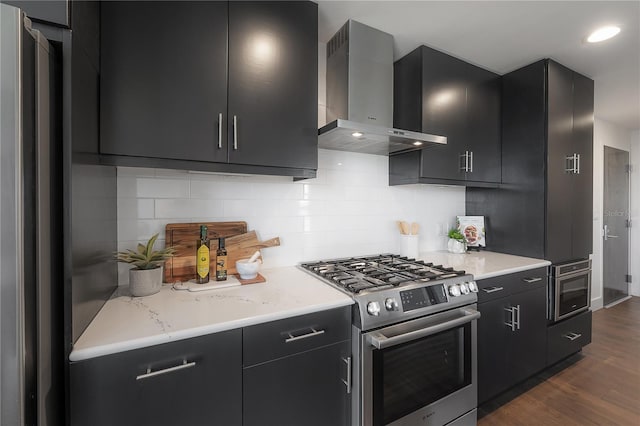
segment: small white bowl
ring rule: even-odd
[[[242,259],[237,261],[236,262],[236,269],[239,274],[241,279],[252,279],[256,278],[259,270],[260,261],[248,262],[249,259]]]

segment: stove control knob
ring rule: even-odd
[[[377,302],[369,302],[367,305],[367,311],[370,315],[377,316],[379,315],[380,311],[380,304]]]
[[[387,298],[385,301],[385,307],[387,311],[393,311],[398,310],[398,304],[396,300],[392,298]]]
[[[451,286],[450,286],[448,290],[449,290],[449,294],[454,297],[460,296],[461,294],[461,290],[459,285],[455,284]]]
[[[470,291],[476,293],[478,292],[478,287],[476,282],[475,281],[471,281],[467,283]]]
[[[461,293],[465,295],[468,294],[469,294],[470,290],[468,284],[469,283],[461,283],[460,286]]]

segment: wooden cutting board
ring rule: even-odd
[[[263,241],[259,241],[255,231],[249,231],[247,233],[231,237],[225,240],[225,244],[228,255],[228,273],[236,273],[235,262],[238,260],[248,258],[254,254],[256,250],[260,250],[266,248],[280,245],[280,241],[278,237]]]
[[[218,222],[184,223],[167,224],[165,230],[166,246],[174,246],[176,249],[176,254],[165,263],[164,272],[164,282],[186,281],[195,278],[195,273],[196,260],[195,256],[196,248],[200,233],[200,225],[206,225],[208,229],[207,232],[211,248],[214,254],[218,246],[218,238],[222,237],[226,238],[247,233],[247,226],[246,222],[237,221],[239,222]],[[211,256],[210,269],[215,272],[215,255]]]
[[[164,272],[164,282],[186,281],[195,278],[196,258],[195,260],[196,245],[199,239],[200,225],[206,225],[208,229],[208,235],[211,251],[210,270],[215,272],[215,252],[218,246],[218,237],[224,237],[228,258],[227,274],[236,274],[235,261],[251,257],[255,251],[281,245],[278,237],[263,241],[259,241],[255,231],[247,231],[247,222],[209,222],[207,223],[183,223],[166,225],[166,245],[176,247],[176,254],[166,262]]]

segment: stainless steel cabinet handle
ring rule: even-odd
[[[516,328],[516,307],[512,307],[510,308],[504,308],[504,310],[510,313],[510,322],[505,322],[504,324],[512,329],[510,330],[515,332]]]
[[[218,120],[218,148],[221,149],[222,147],[222,134],[223,136],[222,128],[223,114],[221,113],[219,113]]]
[[[469,167],[468,172],[473,172],[473,151],[469,151]]]
[[[193,367],[197,364],[195,361],[191,362],[187,362],[187,360],[183,360],[182,364],[172,367],[160,370],[155,371],[151,372],[151,368],[147,368],[147,372],[144,374],[136,376],[136,380],[140,380],[177,371]]]
[[[347,394],[350,394],[352,390],[352,384],[351,380],[352,372],[352,357],[350,356],[346,358],[341,358],[343,359],[341,360],[345,362],[347,366],[346,379],[341,379],[342,381],[345,385]]]
[[[486,287],[488,288],[484,288],[481,290],[487,293],[492,293],[504,290],[504,288],[502,287]]]
[[[235,114],[233,117],[233,149],[236,150],[238,149],[238,145],[237,122],[237,117]]]
[[[565,172],[574,174],[579,173],[579,155],[574,153],[573,155],[565,157]]]
[[[461,161],[460,162],[460,170],[464,172],[466,172],[467,171],[468,163],[467,151],[465,151],[465,153],[460,155],[459,157]]]
[[[307,338],[321,335],[325,333],[325,330],[317,330],[314,328],[310,328],[312,332],[303,335],[297,336],[293,336],[290,332],[286,334],[288,334],[289,338],[285,339],[285,343],[287,343]]]
[[[576,162],[577,164],[575,173],[578,174],[580,174],[580,154],[574,154],[576,157]]]
[[[542,278],[540,277],[526,277],[528,278],[523,278],[523,281],[527,283],[532,283],[542,281]]]
[[[520,309],[521,309],[520,305],[517,305],[516,308],[516,329],[519,330],[520,330],[521,323],[520,325],[521,312]]]
[[[571,341],[573,341],[581,337],[582,335],[583,334],[573,333],[567,333],[569,334],[563,335],[563,337],[568,339]]]

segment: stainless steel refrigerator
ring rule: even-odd
[[[64,414],[63,331],[60,226],[61,206],[58,201],[61,181],[58,157],[59,150],[55,116],[56,88],[59,77],[54,49],[40,33],[34,30],[19,9],[0,3],[0,79],[1,85],[0,108],[0,332],[0,425],[56,425]]]

